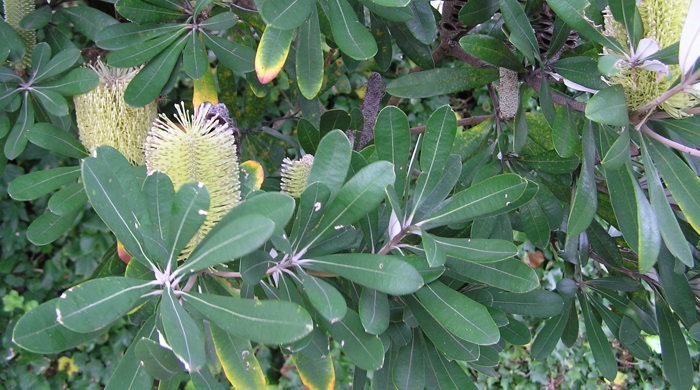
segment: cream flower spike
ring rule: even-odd
[[[314,160],[314,156],[310,154],[306,154],[301,159],[292,161],[288,158],[285,158],[282,163],[281,174],[281,192],[285,193],[296,198],[300,197],[306,187],[310,171]]]
[[[145,146],[146,165],[149,174],[158,171],[167,174],[173,183],[176,191],[184,184],[190,182],[202,182],[210,193],[210,207],[203,225],[184,250],[182,256],[186,257],[222,217],[240,202],[240,192],[239,169],[234,133],[228,124],[220,122],[217,115],[211,115],[211,104],[201,104],[192,116],[182,103],[176,106],[175,122],[163,114],[155,121],[146,139]]]
[[[90,66],[98,74],[100,81],[99,85],[91,91],[74,97],[75,107],[80,140],[89,152],[94,155],[97,147],[103,145],[112,146],[125,156],[132,164],[139,165],[144,163],[143,145],[149,128],[157,116],[157,106],[155,101],[143,107],[130,107],[124,100],[124,93],[129,83],[138,72],[140,68],[113,68],[98,60],[95,64]]]

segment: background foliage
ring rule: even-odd
[[[0,380],[6,388],[256,388],[385,388],[598,387],[687,388],[698,385],[698,271],[700,220],[699,145],[697,112],[700,2],[528,0],[445,1],[439,12],[427,2],[415,0],[325,0],[48,2],[5,0],[0,53],[0,136],[2,140],[2,283],[3,368]],[[209,204],[209,190],[195,185],[173,186],[167,176],[132,167],[116,150],[105,146],[92,156],[78,143],[73,96],[89,92],[100,82],[97,73],[87,66],[99,57],[115,68],[141,67],[122,97],[131,106],[145,106],[158,99],[161,113],[173,114],[175,102],[224,102],[235,125],[241,161],[255,160],[241,176],[243,202],[218,224],[185,261],[177,256],[197,231]],[[316,155],[304,192],[298,200],[279,193],[282,161],[308,154]],[[117,255],[115,235],[134,259],[126,267]]]

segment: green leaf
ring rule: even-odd
[[[409,4],[411,0],[371,0],[373,3],[384,6],[389,7],[404,7]]]
[[[578,131],[575,124],[572,120],[570,110],[565,107],[556,111],[552,128],[553,145],[560,157],[567,158],[573,156],[579,149],[580,144]]]
[[[4,44],[10,51],[9,60],[12,61],[20,61],[24,55],[25,51],[24,45],[21,39],[16,32],[10,25],[5,22],[3,18],[0,22],[0,39]]]
[[[254,61],[256,53],[253,49],[214,35],[204,32],[204,37],[208,48],[212,50],[216,56],[218,61],[225,66],[235,72],[246,73],[255,70],[255,63]]]
[[[448,360],[432,346],[428,344],[427,349],[426,368],[426,387],[430,389],[449,390],[476,390],[477,388],[470,377],[465,371],[457,362]]]
[[[393,106],[387,106],[380,111],[377,117],[374,127],[374,141],[379,159],[392,162],[396,179],[394,186],[397,193],[403,193],[409,161],[411,142],[410,128],[407,116],[403,111]]]
[[[363,5],[373,14],[387,21],[398,22],[406,22],[413,18],[414,14],[411,7],[391,7],[378,4],[372,0],[358,0]],[[376,34],[374,34],[376,40]]]
[[[141,24],[155,22],[165,22],[180,19],[185,17],[184,9],[178,7],[161,7],[162,3],[147,2],[140,0],[118,0],[115,5],[117,12],[122,16],[133,22]]]
[[[347,130],[350,126],[352,121],[350,114],[346,111],[342,109],[333,109],[325,112],[321,115],[320,124],[320,128],[321,134],[325,135],[332,130],[338,129],[343,131]]]
[[[225,388],[212,374],[209,368],[203,368],[190,374],[191,382],[196,390],[225,390]]]
[[[441,266],[445,263],[446,259],[445,251],[442,246],[437,244],[436,237],[429,234],[425,231],[421,229],[420,233],[424,251],[425,251],[426,259],[427,262],[430,267],[437,267]]]
[[[12,342],[24,349],[39,354],[49,354],[58,353],[78,346],[94,339],[106,330],[102,330],[86,333],[76,332],[65,327],[56,321],[56,305],[59,299],[55,298],[43,303],[27,312],[19,319],[13,329]]]
[[[127,104],[136,107],[142,107],[152,102],[160,95],[161,91],[168,81],[182,51],[186,43],[186,36],[181,36],[178,40],[173,43],[166,49],[148,62],[131,81],[125,92],[124,97]]]
[[[183,366],[173,352],[159,345],[156,341],[146,338],[142,338],[136,342],[135,356],[139,361],[144,370],[147,374],[159,379],[161,381],[167,381],[182,371]]]
[[[594,218],[597,208],[597,185],[595,179],[595,160],[596,154],[595,145],[595,141],[593,137],[592,124],[589,122],[584,130],[584,145],[583,162],[577,182],[575,191],[567,224],[567,234],[571,236],[576,236],[584,232]]]
[[[210,324],[211,334],[216,353],[226,376],[229,381],[235,388],[248,389],[257,389],[264,388],[266,384],[266,379],[265,374],[258,361],[253,348],[249,340],[234,336],[230,333],[223,330],[215,324]]]
[[[79,61],[82,53],[77,49],[71,48],[69,49],[64,49],[56,54],[43,66],[33,68],[34,74],[33,79],[35,84],[43,80],[59,74],[67,70]]]
[[[319,182],[315,182],[308,186],[306,190],[302,193],[299,204],[298,212],[293,225],[290,237],[292,241],[292,245],[295,251],[297,250],[302,243],[306,241],[307,234],[311,231],[322,216],[321,210],[325,207],[330,195],[328,188],[323,184]]]
[[[206,358],[204,344],[204,339],[198,325],[182,306],[180,302],[175,296],[173,290],[166,287],[163,291],[163,295],[159,307],[160,319],[162,323],[167,341],[173,352],[181,362],[185,365],[185,369],[189,372],[196,371],[206,363]]]
[[[192,32],[188,35],[186,47],[183,50],[183,68],[188,77],[196,80],[202,77],[209,67],[209,60],[201,34]]]
[[[425,198],[435,187],[440,180],[446,161],[450,154],[457,130],[456,115],[449,106],[445,105],[434,111],[429,118],[426,127],[426,131],[421,145],[420,162],[421,172],[418,178],[412,199],[413,207],[412,216]]]
[[[624,90],[620,85],[613,86],[604,88],[599,91],[590,99],[586,105],[585,112],[586,117],[593,121],[614,126],[626,126],[629,122],[627,107],[627,103],[625,99]]]
[[[425,345],[420,330],[414,329],[410,340],[407,345],[401,347],[398,351],[396,359],[393,365],[392,375],[394,384],[398,389],[415,390],[423,390],[425,385],[425,374],[426,370],[425,353]]]
[[[27,144],[26,131],[34,125],[34,106],[28,92],[24,92],[22,96],[22,104],[18,115],[8,137],[5,141],[4,146],[4,153],[8,160],[13,160],[19,156],[24,150]]]
[[[681,320],[686,326],[696,322],[695,296],[683,271],[679,272],[674,269],[677,262],[663,246],[659,257],[658,266],[659,283],[660,281],[666,300],[673,311]]]
[[[635,2],[633,2],[622,0],[610,0],[609,5],[610,9],[616,21],[624,25],[633,47],[637,46],[639,41],[642,37],[644,32],[641,17]]]
[[[459,338],[450,332],[428,312],[427,307],[413,296],[406,296],[402,298],[407,304],[422,330],[435,346],[439,350],[448,358],[452,360],[469,361],[473,361],[479,359],[479,346],[466,341]]]
[[[171,214],[175,192],[172,182],[166,174],[156,171],[147,176],[143,184],[142,191],[146,197],[147,207],[157,235],[163,243],[166,243],[169,237],[171,218]]]
[[[660,172],[669,191],[680,207],[687,220],[696,231],[700,233],[700,178],[677,156],[669,149],[652,139],[648,139],[647,145],[650,152],[657,167]]]
[[[33,88],[37,93],[49,90],[64,96],[72,96],[88,92],[95,88],[99,82],[99,78],[96,72],[89,68],[81,67],[72,70],[63,76],[54,81],[48,82]]]
[[[276,28],[287,30],[291,30],[303,24],[315,8],[313,0],[279,0],[277,1],[264,1],[260,7],[260,14],[266,24],[271,25]]]
[[[530,343],[531,339],[531,335],[528,326],[523,323],[512,318],[509,318],[509,323],[506,325],[499,328],[500,332],[502,336],[505,341],[514,345],[526,345]]]
[[[275,232],[281,234],[294,213],[295,205],[294,199],[288,195],[282,193],[270,192],[268,193],[263,193],[247,199],[238,205],[225,216],[221,220],[218,224],[226,224],[233,223],[237,220],[247,216],[256,215],[263,215],[275,224]]]
[[[630,146],[630,141],[629,130],[625,128],[607,152],[601,162],[602,166],[607,169],[619,169],[629,160],[630,152],[629,148]]]
[[[330,284],[321,279],[305,273],[302,277],[302,287],[313,307],[329,322],[334,323],[342,319],[346,315],[347,307],[345,300],[338,290]]]
[[[238,21],[238,17],[234,13],[230,12],[221,12],[202,21],[198,23],[200,27],[212,31],[220,31],[227,30],[235,25]],[[196,4],[199,5],[200,3]]]
[[[166,24],[162,25],[156,24],[140,25],[133,23],[120,23],[108,26],[103,29],[96,35],[95,40],[96,44],[101,48],[113,51],[135,46],[136,45],[162,36],[171,35],[184,27],[180,24]]]
[[[8,194],[15,200],[34,200],[59,188],[75,180],[80,174],[80,167],[61,167],[52,169],[39,171],[34,172],[20,176],[9,183],[7,190]]]
[[[567,323],[571,310],[576,308],[573,304],[573,300],[566,300],[562,312],[558,315],[553,317],[547,321],[542,329],[537,334],[532,344],[531,351],[533,357],[538,360],[545,361],[550,355],[556,346],[563,333]]]
[[[645,175],[653,212],[658,223],[661,235],[666,246],[673,255],[689,267],[693,267],[694,261],[688,243],[668,202],[665,191],[662,186],[659,174],[652,160],[646,143],[642,140],[643,159],[645,170]]]
[[[510,51],[502,41],[490,35],[476,34],[470,34],[461,38],[459,42],[461,47],[468,53],[492,65],[500,67],[504,67],[515,71],[519,71],[523,70],[523,66],[516,56]]]
[[[614,380],[617,374],[617,363],[610,345],[605,334],[602,329],[598,319],[594,317],[589,303],[583,294],[579,294],[579,299],[584,320],[585,326],[586,336],[590,345],[596,365],[604,377],[610,381]]]
[[[426,70],[419,72],[410,73],[399,77],[391,81],[387,85],[387,92],[394,96],[408,98],[422,98],[449,94],[466,90],[477,88],[492,82],[498,78],[498,72],[493,69],[463,67],[458,68],[442,68]]]
[[[257,215],[247,215],[235,220],[223,219],[215,226],[190,255],[188,259],[175,271],[174,275],[191,274],[211,266],[227,262],[245,255],[258,248],[269,239],[275,229],[275,225],[270,219]]]
[[[299,89],[302,95],[307,99],[313,99],[319,92],[322,86],[324,73],[323,56],[318,15],[313,6],[311,12],[307,19],[303,21],[299,30],[297,41],[297,47],[295,60],[296,72],[296,77]],[[314,148],[309,149],[305,147],[304,149],[310,153],[314,153]],[[299,139],[302,141],[301,126],[299,126]],[[266,2],[263,4],[272,4],[277,2]],[[300,123],[305,120],[300,120]],[[314,142],[317,144],[318,140]]]
[[[156,227],[162,236],[167,237],[166,244],[168,257],[165,261],[166,269],[174,269],[179,255],[197,232],[206,218],[206,213],[210,205],[210,195],[202,183],[189,183],[182,185],[177,193],[172,197],[172,185],[169,180],[155,177],[154,180],[165,182],[165,188],[157,194],[165,196],[163,207],[173,207],[170,209],[158,210],[160,203],[150,210],[156,214]]]
[[[557,61],[553,63],[555,71],[565,78],[575,83],[594,90],[600,90],[609,86],[601,79],[601,75],[598,69],[598,65],[596,60],[590,57],[584,56],[576,56],[574,57],[568,57]]]
[[[689,336],[694,339],[696,340],[700,340],[700,323],[695,323],[689,330]]]
[[[492,306],[508,313],[533,316],[538,317],[552,317],[560,314],[564,305],[562,298],[557,294],[549,291],[539,290],[532,291],[520,294],[516,293],[503,292],[495,290],[489,290],[493,298]]]
[[[462,260],[481,263],[497,262],[503,260],[514,257],[517,253],[517,249],[515,245],[509,241],[494,239],[471,238],[467,239],[463,238],[450,238],[436,237],[435,240],[444,250],[447,255]]]
[[[420,289],[415,295],[421,303],[424,309],[447,330],[463,340],[482,345],[489,345],[498,342],[500,338],[498,328],[485,307],[460,293],[439,282],[434,282]]]
[[[373,36],[363,24],[357,20],[357,16],[349,3],[345,0],[328,0],[329,13],[329,17],[333,22],[331,26],[334,41],[339,47],[343,53],[356,60],[365,60],[374,56],[377,52],[377,46]]]
[[[274,300],[261,300],[245,299],[229,296],[182,293],[181,295],[186,302],[223,330],[233,335],[261,343],[272,344],[281,344],[293,342],[302,338],[314,329],[310,314],[296,303]]]
[[[313,332],[313,337],[309,346],[292,355],[292,361],[295,365],[301,380],[305,387],[310,390],[334,389],[336,377],[332,357],[328,352],[329,344],[328,339],[323,332]],[[361,369],[356,369],[357,373]]]
[[[430,45],[436,39],[436,22],[432,6],[427,2],[413,2],[408,5],[407,10],[411,10],[413,15],[411,19],[406,21],[405,25],[416,39],[423,44]]]
[[[297,123],[297,137],[302,148],[306,153],[311,154],[315,153],[320,141],[320,132],[312,123],[307,120],[302,118]]]
[[[50,212],[45,213],[32,221],[27,230],[27,239],[35,245],[46,245],[58,239],[72,227],[76,221],[76,218],[80,210],[76,210],[72,212],[62,215],[56,215]]]
[[[625,240],[631,248],[638,249],[638,232],[637,205],[635,193],[636,181],[632,176],[630,164],[628,163],[618,170],[605,169],[605,175],[612,204],[614,213],[618,224],[618,228],[623,234]]]
[[[624,48],[615,40],[605,36],[598,31],[592,21],[585,15],[586,8],[590,6],[589,0],[547,0],[547,3],[558,16],[566,22],[566,24],[575,30],[581,35],[602,45],[621,53],[625,52]]]
[[[63,116],[68,115],[68,107],[67,102],[64,97],[57,92],[41,88],[31,88],[31,94],[49,114],[56,116]]]
[[[155,316],[151,316],[143,325],[136,335],[133,341],[117,364],[112,375],[106,385],[105,390],[150,390],[153,384],[153,378],[146,371],[136,355],[136,349],[139,341],[144,338],[153,339],[157,337],[155,322]]]
[[[515,174],[501,174],[487,179],[473,185],[450,198],[448,203],[430,217],[418,223],[417,225],[442,225],[454,222],[466,221],[487,214],[496,212],[508,206],[522,195],[527,185],[527,181]]]
[[[580,160],[578,156],[574,155],[567,158],[561,158],[557,152],[553,150],[533,155],[525,155],[522,159],[523,162],[527,164],[530,168],[547,173],[556,174],[566,174],[572,172],[579,166]]]
[[[56,305],[57,321],[66,327],[75,331],[87,333],[102,329],[121,317],[133,308],[143,295],[153,289],[154,283],[141,280],[123,277],[108,277],[87,281],[67,290],[61,297]]]
[[[645,195],[639,186],[635,184],[634,188],[637,207],[637,223],[638,229],[637,233],[638,241],[638,246],[636,249],[638,256],[638,268],[640,273],[647,273],[652,269],[656,262],[659,254],[661,243],[661,237],[656,216],[650,204]]]
[[[53,214],[61,216],[67,216],[80,210],[86,205],[87,197],[82,183],[76,183],[69,186],[67,186],[53,194],[50,198],[48,204],[48,208]]]
[[[294,34],[294,30],[284,30],[276,28],[272,26],[267,26],[262,36],[258,46],[255,58],[255,68],[258,80],[263,84],[268,83],[274,79],[282,69],[286,61]]]
[[[478,2],[469,2],[461,8],[458,16],[461,23],[466,26],[475,26],[486,21],[492,17],[496,11],[500,9],[500,4],[499,0],[485,0]]]
[[[66,7],[60,7],[60,13],[68,18],[75,28],[78,31],[91,40],[95,40],[99,32],[106,27],[118,23],[117,20],[105,13],[93,7],[78,5],[80,6]]]
[[[139,42],[135,44],[113,52],[107,56],[107,61],[110,66],[121,68],[136,66],[140,65],[156,56],[162,52],[185,33],[188,30],[183,26],[172,33],[159,35],[151,39]],[[186,39],[193,34],[186,34],[185,39]]]
[[[52,9],[49,5],[40,7],[23,17],[19,24],[19,27],[26,30],[37,30],[41,29],[47,25],[51,21],[52,13]]]
[[[129,163],[122,156],[120,160],[109,160],[109,154],[103,153],[110,147],[100,147],[98,151],[98,158],[87,158],[82,165],[82,178],[88,198],[93,208],[104,222],[123,244],[127,252],[150,269],[155,264],[146,253],[143,243],[142,233],[138,228],[138,220],[133,208],[129,201],[125,189],[120,182],[119,167],[130,167]]]
[[[426,45],[415,39],[404,23],[398,23],[388,22],[388,26],[392,37],[403,54],[420,67],[424,69],[431,69],[435,67],[435,62],[432,56],[432,49],[430,45]],[[426,91],[429,89],[425,88],[422,90]]]
[[[393,166],[385,161],[377,161],[363,168],[348,181],[340,190],[337,195],[323,212],[323,216],[314,230],[315,237],[306,246],[307,248],[320,239],[329,235],[345,226],[348,226],[356,222],[378,206],[385,196],[384,189],[394,182]],[[317,165],[315,159],[313,167]]]
[[[381,368],[384,362],[384,347],[382,342],[378,336],[365,333],[362,326],[359,316],[352,310],[348,310],[346,316],[340,321],[333,324],[325,323],[324,325],[334,339],[339,342],[345,355],[358,367],[368,371],[373,371]]]
[[[518,50],[528,59],[530,63],[534,63],[535,59],[539,59],[539,46],[533,29],[529,22],[528,17],[521,5],[517,0],[500,0],[500,8],[505,24],[510,32],[509,39]]]
[[[534,270],[526,264],[518,260],[512,259],[504,260],[493,263],[482,263],[467,261],[462,261],[454,258],[448,257],[447,266],[456,272],[471,279],[508,291],[519,293],[531,291],[539,286],[539,280]]]
[[[550,239],[550,230],[552,230],[547,217],[548,217],[540,202],[537,197],[532,201],[527,203],[520,208],[520,222],[522,225],[527,237],[537,248],[545,248]]]
[[[413,267],[396,256],[356,253],[352,254],[348,253],[316,257],[309,259],[304,259],[304,267],[324,272],[334,273],[361,285],[392,295],[404,295],[417,291],[423,284],[423,279]]]
[[[371,334],[380,335],[386,331],[389,326],[390,312],[389,300],[386,294],[370,288],[363,288],[360,297],[358,305],[358,310],[361,322],[366,332]]]
[[[331,192],[331,199],[335,197],[345,180],[350,165],[351,155],[351,145],[346,135],[341,130],[334,130],[325,135],[321,140],[314,157],[314,162],[307,181],[309,183],[319,182],[325,184]]]

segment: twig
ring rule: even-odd
[[[477,116],[466,118],[461,119],[457,121],[457,126],[464,126],[475,125],[485,121],[493,117],[491,113],[490,115],[485,115]],[[422,125],[410,128],[410,133],[413,135],[424,133],[426,129],[426,125]]]
[[[579,102],[564,95],[563,95],[556,91],[552,91],[552,98],[553,102],[560,105],[564,105],[576,111],[584,112],[586,104],[582,102]],[[536,92],[540,93],[540,83],[542,76],[535,74],[528,74],[525,78],[526,83],[532,87]]]
[[[227,278],[240,278],[242,273],[238,272],[216,271],[213,270],[208,270],[204,272],[210,275],[222,277]]]
[[[664,137],[660,135],[652,130],[645,124],[641,127],[641,131],[660,142],[670,147],[693,156],[700,157],[700,150],[689,147]]]

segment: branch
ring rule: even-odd
[[[552,91],[552,98],[553,102],[557,104],[566,106],[576,111],[584,112],[586,104],[582,102],[579,102],[567,96],[563,95],[556,91]],[[535,74],[529,74],[525,76],[525,80],[535,91],[539,93],[541,88],[540,84],[542,76]]]
[[[652,138],[672,148],[691,155],[693,156],[700,157],[700,150],[689,147],[664,137],[651,130],[646,124],[642,126],[641,131],[648,135]]]
[[[484,115],[465,118],[458,120],[457,123],[458,126],[462,126],[475,125],[485,121],[493,117],[492,113],[491,115]],[[426,129],[426,125],[422,125],[410,128],[410,133],[413,135],[424,133]]]

